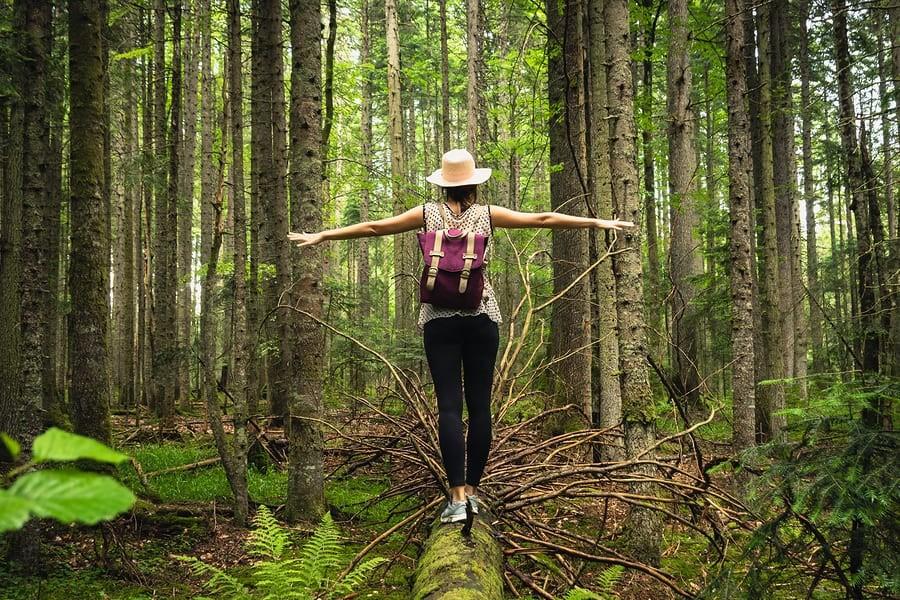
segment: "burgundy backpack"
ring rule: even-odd
[[[417,232],[418,240],[425,263],[420,280],[420,302],[431,304],[437,307],[457,309],[476,309],[482,301],[484,285],[483,266],[488,239],[485,235],[454,228],[447,229],[444,214],[444,205],[439,205],[443,229]]]

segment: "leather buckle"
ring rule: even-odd
[[[444,252],[442,251],[437,251],[431,250],[433,251],[430,251],[429,255],[433,257],[436,256],[440,257],[444,257]]]
[[[473,260],[477,259],[477,254],[463,254],[463,259],[469,259]]]
[[[431,266],[433,267],[429,267],[428,272],[429,275],[432,276],[436,276],[439,268]]]

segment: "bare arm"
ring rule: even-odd
[[[375,221],[369,221],[315,233],[295,232],[288,233],[288,238],[302,247],[316,244],[328,240],[337,240],[388,235],[414,230],[424,225],[422,205],[420,205],[400,214]]]
[[[534,213],[514,211],[503,207],[492,205],[490,209],[492,222],[495,227],[515,228],[602,228],[618,230],[635,226],[632,222],[615,219],[611,220],[581,217],[555,212],[546,212]]]

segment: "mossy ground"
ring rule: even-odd
[[[191,577],[187,566],[173,558],[178,554],[194,556],[217,566],[227,566],[232,574],[243,580],[249,572],[249,560],[243,551],[247,532],[230,526],[228,517],[207,511],[195,517],[169,514],[123,516],[111,524],[95,528],[73,527],[47,522],[44,547],[47,570],[39,576],[24,576],[5,563],[0,563],[0,600],[67,600],[97,598],[124,600],[168,598],[183,600],[192,599],[201,593],[200,581]],[[396,501],[367,505],[367,501],[384,489],[386,481],[358,475],[351,478],[331,478],[327,484],[326,495],[333,514],[345,533],[348,558],[390,524]],[[163,503],[197,503],[227,507],[231,495],[222,466],[211,466],[150,477],[151,486]],[[199,461],[217,455],[209,440],[200,439],[182,443],[171,442],[127,447],[125,451],[137,459],[146,473]],[[397,600],[408,598],[415,548],[406,548],[406,558],[395,562],[387,573],[379,572],[358,597]],[[272,505],[283,504],[287,483],[286,474],[276,469],[263,472],[251,469],[249,482],[252,501]],[[126,464],[120,471],[123,481],[139,493],[143,490],[132,467]],[[399,549],[399,537],[387,540],[380,552],[391,554]],[[309,529],[299,526],[296,545],[300,546]]]

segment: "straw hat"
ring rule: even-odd
[[[492,172],[491,168],[476,168],[473,156],[466,149],[454,149],[445,153],[442,158],[442,168],[436,170],[425,179],[431,183],[443,187],[454,187],[481,184],[488,180]]]

